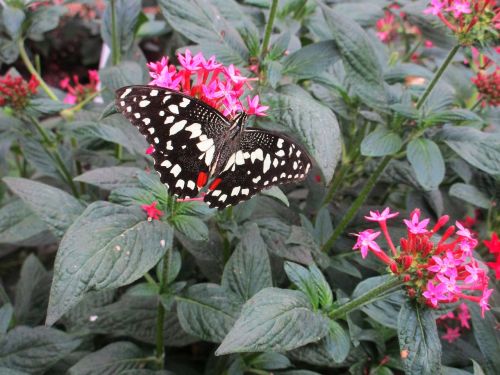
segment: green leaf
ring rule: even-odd
[[[105,167],[91,170],[80,175],[74,178],[74,181],[87,183],[88,184],[94,185],[106,190],[111,190],[122,187],[136,187],[138,184],[137,176],[142,170],[135,167]]]
[[[428,125],[439,123],[452,122],[456,123],[457,122],[465,121],[470,122],[482,123],[485,121],[475,113],[469,110],[461,108],[457,108],[453,109],[439,112],[435,112],[430,114],[424,118],[424,122]]]
[[[15,305],[16,321],[18,324],[31,325],[37,325],[44,319],[47,307],[51,281],[51,276],[36,256],[31,254],[25,260],[21,269],[20,279],[16,287],[15,300]]]
[[[382,126],[378,126],[376,130],[367,135],[363,140],[361,144],[361,155],[367,156],[378,157],[388,155],[392,155],[399,151],[402,146],[402,142],[401,138],[397,133],[393,132]]]
[[[62,190],[39,182],[23,178],[5,177],[3,180],[12,191],[17,195],[44,221],[52,232],[59,238],[63,236],[67,229],[82,212],[84,207],[76,198]]]
[[[184,295],[177,297],[177,309],[179,320],[183,329],[190,334],[197,336],[204,340],[217,343],[221,342],[235,322],[239,312],[240,307],[236,297],[219,285],[207,283],[205,284],[198,284],[190,287]]]
[[[307,79],[314,78],[336,62],[340,56],[335,43],[331,41],[326,41],[310,44],[290,54],[283,59],[283,67],[282,74],[287,74],[292,76],[297,79]]]
[[[18,326],[12,330],[0,340],[0,367],[6,367],[15,370],[23,371],[32,374],[42,374],[57,362],[79,346],[80,340],[58,330],[46,327],[39,327],[33,328],[22,326]]]
[[[329,239],[333,232],[333,227],[332,222],[329,211],[326,207],[321,208],[316,216],[314,228],[314,233],[316,241],[321,245],[323,245]]]
[[[56,114],[65,109],[71,108],[72,105],[55,101],[49,98],[33,98],[35,99],[30,99],[29,108],[34,110],[40,114]]]
[[[326,20],[332,36],[336,43],[343,62],[347,77],[352,86],[353,91],[358,95],[361,100],[370,106],[378,108],[385,108],[387,103],[386,92],[383,83],[382,69],[376,57],[377,55],[368,35],[357,23],[343,14],[322,5],[322,10]]]
[[[308,297],[314,309],[323,308],[329,309],[333,302],[333,297],[331,289],[327,281],[319,269],[315,264],[312,264],[307,268],[295,263],[289,262],[285,262],[284,268],[288,277],[297,287],[300,290]]]
[[[207,241],[209,234],[207,225],[199,218],[194,216],[184,215],[174,215],[171,221],[174,226],[177,230],[185,235],[190,239],[194,241]]]
[[[99,73],[99,78],[104,86],[113,92],[121,87],[129,85],[144,84],[146,79],[143,74],[143,69],[137,62],[131,61],[124,61],[116,65],[102,69]]]
[[[0,243],[32,245],[40,245],[40,241],[36,239],[45,233],[49,232],[47,226],[38,216],[34,214],[22,200],[13,200],[0,209]]]
[[[328,335],[325,337],[326,341],[326,346],[328,351],[335,362],[340,363],[344,361],[347,357],[349,353],[350,349],[350,338],[348,334],[340,324],[334,321],[330,321],[330,329]]]
[[[293,366],[288,358],[282,354],[270,352],[266,353],[262,353],[257,356],[253,358],[248,362],[248,366],[252,368],[267,370],[279,370],[288,368]],[[281,372],[278,374],[282,374]]]
[[[488,133],[469,127],[456,127],[448,126],[443,129],[441,135],[447,145],[451,148],[462,158],[467,162],[475,167],[480,169],[491,175],[500,175],[500,149],[498,145],[500,142],[500,134],[496,133]]]
[[[118,374],[125,370],[134,369],[141,369],[144,365],[144,353],[139,347],[132,343],[123,341],[119,341],[108,345],[103,348],[84,357],[68,370],[68,375],[92,375],[96,374],[103,375],[107,375]]]
[[[141,0],[114,0],[115,8],[116,29],[115,27],[116,39],[119,47],[122,53],[127,52],[132,46],[134,38],[137,20],[141,11]],[[110,5],[108,5],[104,13],[101,25],[101,35],[105,43],[112,49],[113,28],[112,21],[112,10]]]
[[[445,164],[439,147],[431,140],[423,138],[418,138],[410,142],[407,147],[407,158],[415,172],[417,180],[423,189],[427,191],[436,190],[444,179],[445,171]]]
[[[271,267],[266,245],[261,236],[258,227],[254,224],[247,226],[239,243],[232,255],[226,264],[222,277],[221,286],[239,297],[243,303],[262,289],[272,286],[272,280]]]
[[[11,369],[4,367],[0,367],[0,373],[3,375],[29,375],[28,373],[21,371],[19,371]]]
[[[331,110],[314,99],[304,90],[297,86],[293,85],[287,85],[280,88],[280,93],[269,94],[266,101],[272,103],[272,107],[276,109],[276,113],[273,113],[273,118],[277,123],[294,131],[305,144],[317,162],[322,171],[325,178],[328,182],[332,178],[336,165],[340,157],[341,147],[341,142],[339,126],[336,118],[334,114]]]
[[[493,328],[498,323],[491,312],[486,312],[484,315],[484,319],[481,315],[480,309],[478,305],[474,303],[468,303],[467,305],[471,313],[472,329],[475,339],[484,357],[484,367],[488,374],[496,374],[500,373],[500,359],[499,355],[500,351],[500,339],[497,332]]]
[[[22,30],[22,25],[25,18],[25,14],[21,9],[6,5],[4,5],[2,9],[2,13],[3,25],[12,40],[16,40],[20,37]]]
[[[171,284],[175,280],[179,273],[181,269],[182,263],[182,257],[180,252],[172,248],[166,251],[170,253],[168,259],[168,264],[169,262],[168,268],[167,279],[166,277],[167,284]],[[159,280],[163,272],[163,262],[159,262],[156,271]]]
[[[402,307],[398,319],[398,334],[400,349],[407,354],[403,361],[405,372],[411,374],[439,374],[441,371],[441,345],[439,336],[437,330],[434,313],[429,309],[417,305],[413,305],[411,301],[406,301]]]
[[[11,324],[12,320],[14,316],[14,310],[11,304],[7,303],[0,307],[0,338],[7,332]]]
[[[234,27],[232,27],[220,13],[216,7],[206,1],[198,0],[159,0],[159,4],[163,14],[171,26],[177,31],[189,39],[203,46],[203,50],[209,54],[215,54],[218,61],[225,63],[233,63],[240,66],[246,65],[249,57],[247,49],[241,37]],[[222,54],[215,52],[225,52]]]
[[[85,316],[82,315],[78,321],[74,321],[72,327],[73,331],[82,333],[101,334],[106,334],[123,337],[126,336],[145,343],[154,344],[156,339],[157,310],[158,300],[157,295],[149,296],[140,296],[127,294],[117,302],[107,305],[90,308]],[[184,332],[181,328],[175,312],[166,311],[164,319],[164,336],[169,338],[165,341],[167,346],[185,346],[197,340]]]
[[[267,196],[274,198],[281,202],[286,206],[289,207],[289,202],[287,197],[283,192],[278,186],[272,186],[271,188],[265,189],[261,191],[261,194]]]
[[[492,203],[490,199],[481,191],[472,185],[461,183],[454,183],[449,190],[449,194],[474,205],[481,208],[488,209],[491,207]]]
[[[240,316],[233,327],[217,350],[215,355],[220,355],[240,352],[273,351],[283,352],[317,341],[327,334],[329,321],[319,313],[314,313],[307,297],[302,292],[272,288],[267,288],[262,290],[253,297],[244,305]]]
[[[401,307],[404,301],[404,295],[402,291],[398,290],[398,291],[389,293],[389,294],[382,296],[377,300],[365,305],[361,307],[362,311],[377,322],[387,327],[397,329],[397,322],[394,317],[398,315]],[[387,275],[382,276],[370,277],[360,282],[353,291],[352,298],[356,298],[364,294],[370,290],[388,281],[393,276]]]
[[[35,12],[31,14],[29,19],[30,23],[27,33],[28,37],[34,40],[41,40],[43,33],[50,31],[54,29],[58,26],[59,22],[61,16],[66,13],[66,8],[63,6],[53,6],[38,8]]]
[[[141,277],[157,263],[171,243],[173,234],[172,228],[166,223],[159,221],[147,221],[144,213],[139,207],[124,207],[109,203],[97,201],[91,204],[68,230],[62,240],[56,257],[54,269],[54,277],[51,290],[46,324],[50,325],[54,323],[67,311],[81,300],[88,291],[110,289],[129,284]]]

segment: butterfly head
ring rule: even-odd
[[[248,115],[243,111],[239,111],[232,120],[231,123],[231,129],[237,129],[241,132],[243,130],[248,118]]]

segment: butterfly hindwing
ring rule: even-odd
[[[123,115],[145,136],[147,140],[154,148],[153,157],[155,161],[154,167],[160,175],[160,179],[167,187],[169,192],[183,198],[196,196],[199,192],[199,188],[205,183],[209,168],[214,158],[216,147],[230,125],[228,121],[218,112],[199,100],[168,89],[151,86],[130,86],[119,89],[116,93],[116,106]]]
[[[247,128],[242,134],[240,141],[240,149],[230,157],[223,170],[216,178],[217,185],[205,196],[204,200],[212,207],[223,208],[249,199],[258,192],[273,185],[304,180],[311,167],[311,161],[306,151],[294,141],[284,135],[264,130],[252,128]]]

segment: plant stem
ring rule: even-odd
[[[18,41],[19,53],[22,60],[28,70],[38,81],[40,86],[52,100],[59,102],[58,98],[42,78],[31,62],[27,54],[24,44],[24,41],[21,37]]]
[[[346,314],[362,306],[380,298],[384,294],[397,286],[401,286],[405,283],[399,278],[395,277],[382,284],[370,290],[364,294],[356,298],[334,310],[328,315],[332,319],[337,319],[342,317]]]
[[[328,191],[326,196],[325,197],[323,202],[323,206],[327,205],[333,198],[334,195],[336,191],[342,182],[343,182],[345,174],[346,173],[349,166],[347,163],[346,164],[342,164],[338,172],[334,177],[331,183]]]
[[[165,309],[161,301],[158,297],[157,317],[156,328],[156,357],[159,370],[164,370],[165,349],[164,336],[164,327]],[[172,249],[168,249],[163,258],[163,266],[161,278],[159,281],[159,295],[165,293],[168,289],[168,280],[169,268],[171,261]]]
[[[54,160],[63,178],[65,179],[73,194],[77,198],[79,198],[79,193],[73,181],[71,174],[67,168],[57,148],[57,144],[52,141],[43,127],[38,121],[37,119],[30,115],[29,118],[41,136],[43,141],[42,146],[50,157]],[[48,147],[53,148],[53,151],[48,148]]]
[[[112,64],[115,65],[119,64],[121,56],[120,46],[119,43],[118,36],[116,28],[116,7],[115,0],[110,0],[111,11],[111,15],[112,41],[111,39],[112,44],[111,48],[112,52]]]
[[[384,157],[376,169],[372,174],[361,191],[344,216],[341,221],[337,226],[334,232],[323,246],[321,251],[328,252],[329,250],[350,222],[362,204],[364,203],[375,184],[387,165],[392,160],[394,156],[389,155]]]
[[[480,98],[471,106],[470,111],[474,111],[481,103],[483,99],[484,98]]]
[[[454,57],[460,48],[460,45],[455,45],[450,51],[442,64],[437,71],[423,94],[419,99],[416,105],[416,110],[420,109],[431,92]]]
[[[268,22],[266,26],[263,42],[261,47],[260,58],[262,61],[267,53],[267,52],[269,45],[271,35],[276,14],[278,2],[278,0],[272,0],[272,2],[269,17]]]

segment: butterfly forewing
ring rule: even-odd
[[[167,187],[169,192],[180,197],[195,197],[199,192],[199,188],[205,183],[209,168],[214,159],[217,146],[230,125],[228,121],[218,112],[204,103],[194,98],[162,88],[151,86],[130,86],[119,89],[116,93],[116,106],[123,115],[145,136],[147,140],[154,148],[153,157],[155,161],[155,168],[160,175],[160,179]]]
[[[311,161],[306,151],[294,141],[281,134],[258,129],[249,128],[243,131],[240,142],[240,149],[230,157],[221,173],[215,178],[216,185],[204,198],[210,207],[216,207],[221,208],[247,200],[262,189],[278,184],[303,180],[311,167]]]

